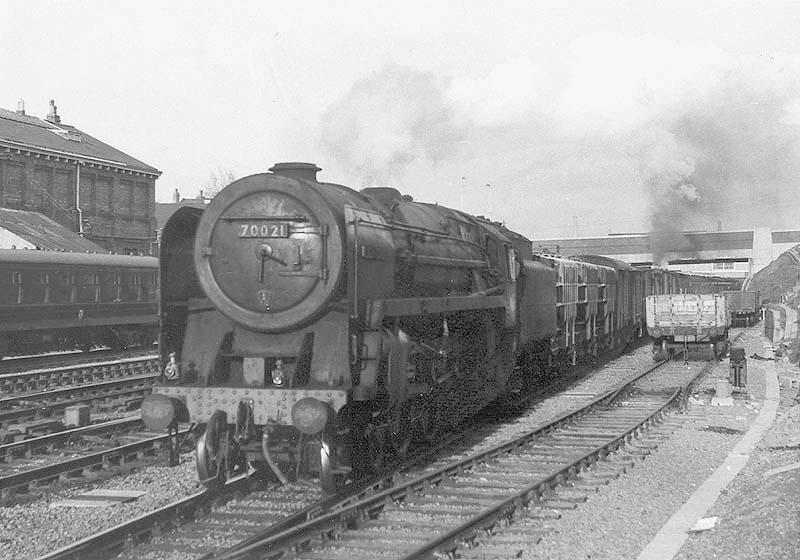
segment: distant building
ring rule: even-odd
[[[534,252],[556,253],[566,256],[588,254],[608,256],[639,266],[660,266],[670,269],[694,273],[739,278],[746,278],[765,267],[783,252],[800,243],[800,230],[773,231],[769,228],[756,228],[752,230],[701,232],[694,232],[675,235],[672,244],[659,240],[659,245],[665,250],[659,255],[654,254],[653,241],[649,234],[610,235],[606,237],[574,238],[533,240]]]
[[[27,115],[22,100],[16,112],[0,109],[0,207],[25,211],[39,212],[72,231],[112,252],[149,254],[155,248],[156,236],[155,199],[155,181],[161,175],[160,171],[102,142],[71,125],[63,124],[52,99],[49,113],[44,120]]]
[[[202,189],[197,198],[182,198],[178,189],[175,189],[173,195],[173,201],[169,203],[156,203],[156,209],[155,213],[157,225],[156,227],[160,241],[160,233],[169,219],[176,211],[182,207],[187,206],[199,208],[204,208],[210,202],[211,198],[204,195]]]

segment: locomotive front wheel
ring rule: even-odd
[[[227,464],[228,444],[227,421],[225,412],[217,410],[211,416],[201,436],[197,439],[196,450],[196,465],[200,482],[210,489],[218,488],[224,484],[227,478]]]

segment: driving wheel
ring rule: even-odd
[[[227,478],[228,431],[226,413],[217,409],[210,418],[196,444],[196,464],[200,482],[210,489],[217,488],[223,485]]]

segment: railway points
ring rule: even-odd
[[[24,469],[12,474],[4,474],[0,469],[0,487],[3,499],[8,499],[14,494],[30,492],[37,486],[48,485],[69,478],[90,477],[105,468],[118,468],[122,472],[134,468],[136,463],[145,456],[157,453],[159,449],[168,448],[171,443],[172,435],[161,435],[149,436],[142,434],[137,441],[99,451],[81,454],[77,457],[52,463],[44,466]],[[182,428],[174,435],[180,438],[189,434],[188,428]]]
[[[128,408],[142,400],[157,377],[158,357],[148,353],[118,356],[114,359],[87,362],[73,356],[63,365],[0,375],[0,383],[3,389],[0,401],[0,442],[5,442],[59,429],[63,417],[58,414],[71,406],[87,404],[105,408]]]
[[[409,472],[398,478],[398,474],[392,474],[387,481],[370,483],[368,491],[363,491],[356,496],[338,497],[341,503],[335,506],[331,498],[327,506],[317,506],[309,512],[297,514],[295,522],[318,516],[330,508],[340,509],[343,505],[369,500],[370,496],[382,491],[392,493],[387,489],[395,488],[398,495],[403,491],[399,488],[400,480],[408,481],[419,477],[420,472],[430,472],[435,469],[436,463],[449,463],[442,455],[458,456],[466,454],[471,444],[459,440],[464,439],[482,441],[478,447],[484,455],[497,454],[498,440],[504,437],[494,433],[498,429],[484,424],[465,429],[465,433],[450,442],[443,443],[435,453],[430,453],[426,462],[415,471],[413,466],[407,466]],[[617,394],[620,389],[618,385],[621,371],[629,378],[634,368],[644,368],[650,359],[647,349],[642,348],[638,352],[638,356],[621,356],[607,365],[604,372],[598,370],[594,385],[594,390],[589,390],[592,383],[575,380],[576,387],[586,394],[595,396],[599,393]],[[535,418],[551,418],[555,415],[564,416],[564,411],[575,408],[576,404],[574,398],[553,396],[552,399],[544,399],[535,406],[536,410],[533,417],[526,422],[517,422],[504,428],[507,437],[518,439],[522,432],[530,431],[531,425],[536,426]],[[183,528],[173,537],[168,533],[158,538],[158,544],[130,550],[129,557],[138,557],[148,551],[166,553],[171,549],[174,554],[190,554],[192,550],[191,539],[187,536],[182,538]],[[228,524],[219,522],[225,515],[215,517],[221,531],[225,533],[231,529],[231,523],[237,518],[231,513]],[[189,522],[186,529],[187,534],[195,534],[196,539],[201,532]],[[197,520],[206,531],[210,531],[209,522],[201,515]],[[285,531],[292,523],[284,520],[278,528]],[[264,508],[271,502],[265,498],[256,501]],[[254,535],[245,541],[251,543],[258,541]],[[621,409],[623,414],[629,414],[632,409]],[[686,377],[685,368],[678,368]],[[700,370],[698,366],[694,368],[695,375]],[[516,444],[507,444],[512,449]],[[270,530],[274,532],[278,529],[274,527]],[[238,503],[246,501],[243,497]],[[179,546],[173,543],[184,543]],[[442,475],[438,475],[440,481]]]

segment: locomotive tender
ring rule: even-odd
[[[15,249],[0,249],[0,355],[29,354],[59,350],[88,349],[97,344],[118,348],[131,345],[151,344],[156,340],[157,322],[157,259],[153,257]]]
[[[392,188],[368,188],[358,192],[341,185],[317,181],[315,164],[281,163],[266,172],[236,180],[218,194],[206,209],[181,208],[162,230],[160,303],[163,380],[142,404],[142,417],[151,429],[165,429],[180,419],[198,423],[197,466],[200,479],[209,486],[218,485],[231,473],[253,467],[285,481],[287,475],[318,477],[324,487],[335,488],[337,477],[354,469],[367,472],[379,468],[388,455],[403,456],[412,439],[432,441],[443,431],[505,394],[517,392],[557,367],[626,344],[644,331],[644,296],[651,292],[689,286],[689,277],[665,272],[645,273],[613,259],[592,256],[578,260],[532,255],[531,242],[501,225],[438,205],[415,202]]]

